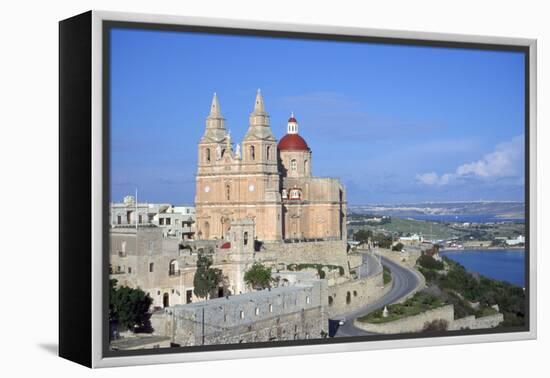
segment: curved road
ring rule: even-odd
[[[374,257],[371,253],[362,253],[362,265],[356,269],[359,278],[365,278],[374,275],[378,273],[382,270],[382,266],[378,262],[378,258]]]
[[[388,268],[392,274],[392,287],[388,293],[376,301],[344,315],[336,317],[336,319],[345,319],[345,324],[339,327],[334,337],[363,336],[372,334],[355,327],[353,324],[353,320],[358,317],[365,315],[373,311],[398,301],[417,288],[420,282],[419,278],[414,272],[386,258],[382,257],[382,264]]]

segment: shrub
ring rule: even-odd
[[[422,254],[418,259],[417,262],[420,266],[427,269],[438,270],[443,270],[444,266],[443,262],[435,260],[433,257],[426,254]]]
[[[392,276],[390,270],[385,266],[383,266],[383,280],[384,286],[392,281]]]
[[[418,292],[412,297],[408,299],[403,303],[398,304],[394,304],[387,306],[389,313],[388,317],[383,317],[383,309],[376,310],[365,316],[358,318],[358,321],[374,323],[382,323],[397,320],[404,317],[417,315],[423,312],[443,306],[444,302],[434,295],[424,292]]]
[[[259,263],[255,262],[252,266],[244,275],[244,279],[245,283],[254,289],[261,290],[267,288],[271,286],[272,279],[271,274],[271,268],[268,268]]]
[[[436,319],[431,322],[427,322],[425,323],[423,328],[423,332],[425,332],[446,331],[448,327],[448,323],[446,320],[442,319]]]

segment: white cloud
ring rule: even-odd
[[[430,185],[434,185],[438,184],[439,180],[437,173],[433,172],[428,172],[430,173],[418,174],[416,175],[416,179],[423,184]]]
[[[416,175],[417,181],[425,185],[440,186],[445,185],[462,178],[479,178],[483,179],[509,177],[518,177],[523,175],[524,141],[524,136],[520,135],[507,142],[497,145],[494,151],[485,155],[482,159],[472,162],[463,164],[456,168],[455,172],[439,175],[435,172],[424,173]]]

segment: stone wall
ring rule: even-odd
[[[454,320],[448,329],[451,330],[478,329],[494,328],[500,324],[504,320],[502,312],[496,314],[478,318],[472,315],[464,318]]]
[[[325,325],[328,321],[319,308],[304,310],[257,321],[250,324],[227,328],[209,324],[204,327],[204,339],[199,317],[198,321],[188,318],[175,321],[177,325],[173,338],[173,342],[181,346],[231,344],[289,340],[308,339],[317,339],[322,337],[322,332],[328,332]]]
[[[157,328],[154,333],[171,337],[172,342],[182,346],[260,342],[280,340],[319,338],[327,331],[328,321],[326,311],[326,280],[307,280],[296,282],[293,286],[281,287],[224,298],[220,298],[192,304],[175,306],[164,310],[164,319],[155,318],[154,323]]]
[[[383,272],[377,274],[363,279],[354,280],[328,287],[328,309],[329,317],[345,314],[364,306],[377,300],[387,293],[391,288],[392,282],[385,286],[383,282]]]
[[[346,241],[336,240],[332,241],[307,242],[291,243],[265,243],[265,250],[270,253],[276,258],[278,263],[283,263],[287,264],[294,263],[310,263],[330,265],[338,265],[343,267],[345,271],[345,275],[349,275],[349,271],[361,265],[362,259],[360,255],[349,255],[346,251],[347,245]]]
[[[354,321],[355,326],[365,331],[381,334],[389,334],[410,333],[419,332],[423,330],[426,323],[429,323],[435,320],[445,320],[450,326],[454,320],[454,309],[453,305],[447,305],[442,307],[427,311],[417,315],[408,317],[385,323],[370,323],[362,322],[356,319]]]
[[[383,257],[385,257],[401,265],[403,265],[409,268],[414,268],[416,264],[417,259],[421,256],[421,249],[413,250],[409,250],[408,252],[404,252],[392,251],[388,249],[379,248],[379,251]]]

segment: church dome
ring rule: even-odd
[[[295,117],[293,116],[292,116],[288,119],[288,123],[289,122],[297,123],[297,121]]]
[[[296,134],[287,134],[278,142],[278,149],[281,151],[288,151],[292,150],[297,151],[305,151],[310,150],[306,142],[300,135]]]

